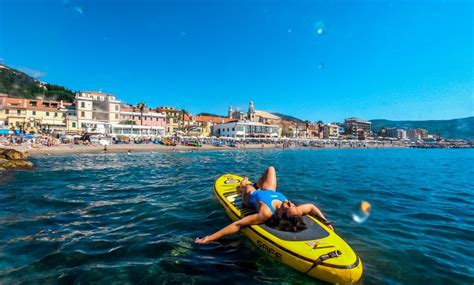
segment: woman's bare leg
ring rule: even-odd
[[[275,168],[271,166],[266,169],[266,170],[260,179],[257,183],[257,185],[259,189],[270,190],[276,191],[277,184],[277,180]]]
[[[242,195],[242,202],[244,206],[248,207],[250,206],[249,202],[249,198],[252,192],[254,192],[256,189],[251,185],[247,184],[248,180],[248,177],[244,177],[244,178],[241,182],[238,191],[238,193]]]

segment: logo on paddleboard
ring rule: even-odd
[[[223,182],[226,184],[234,184],[240,182],[240,180],[235,179],[231,177],[227,177],[227,179]]]
[[[277,251],[272,248],[271,248],[261,241],[259,240],[257,240],[257,246],[271,255],[278,260],[282,261],[282,255],[281,253]]]

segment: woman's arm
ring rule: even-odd
[[[308,214],[320,220],[322,220],[323,223],[331,229],[334,230],[334,229],[331,224],[326,218],[322,212],[313,204],[303,204],[296,207],[303,213],[301,214],[306,215]]]
[[[195,241],[197,243],[207,243],[238,232],[244,227],[251,225],[255,225],[264,223],[269,217],[261,212],[256,214],[250,215],[239,220],[225,227],[213,234],[209,236],[202,238],[196,238]]]

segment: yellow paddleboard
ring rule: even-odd
[[[357,282],[362,276],[363,268],[361,260],[347,243],[333,231],[311,216],[305,216],[304,219],[309,228],[296,233],[280,231],[264,225],[254,225],[242,229],[242,233],[246,236],[259,248],[277,260],[295,269],[315,278],[332,283],[340,283],[344,284]],[[243,177],[232,174],[225,174],[217,179],[214,185],[214,193],[233,222],[255,212],[254,210],[242,206],[241,196],[237,194],[237,188]]]

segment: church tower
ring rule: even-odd
[[[228,118],[233,118],[233,111],[232,106],[229,106],[228,111]]]
[[[249,120],[250,121],[254,121],[255,119],[255,112],[254,105],[253,101],[250,101],[249,103],[248,116],[247,116]]]

